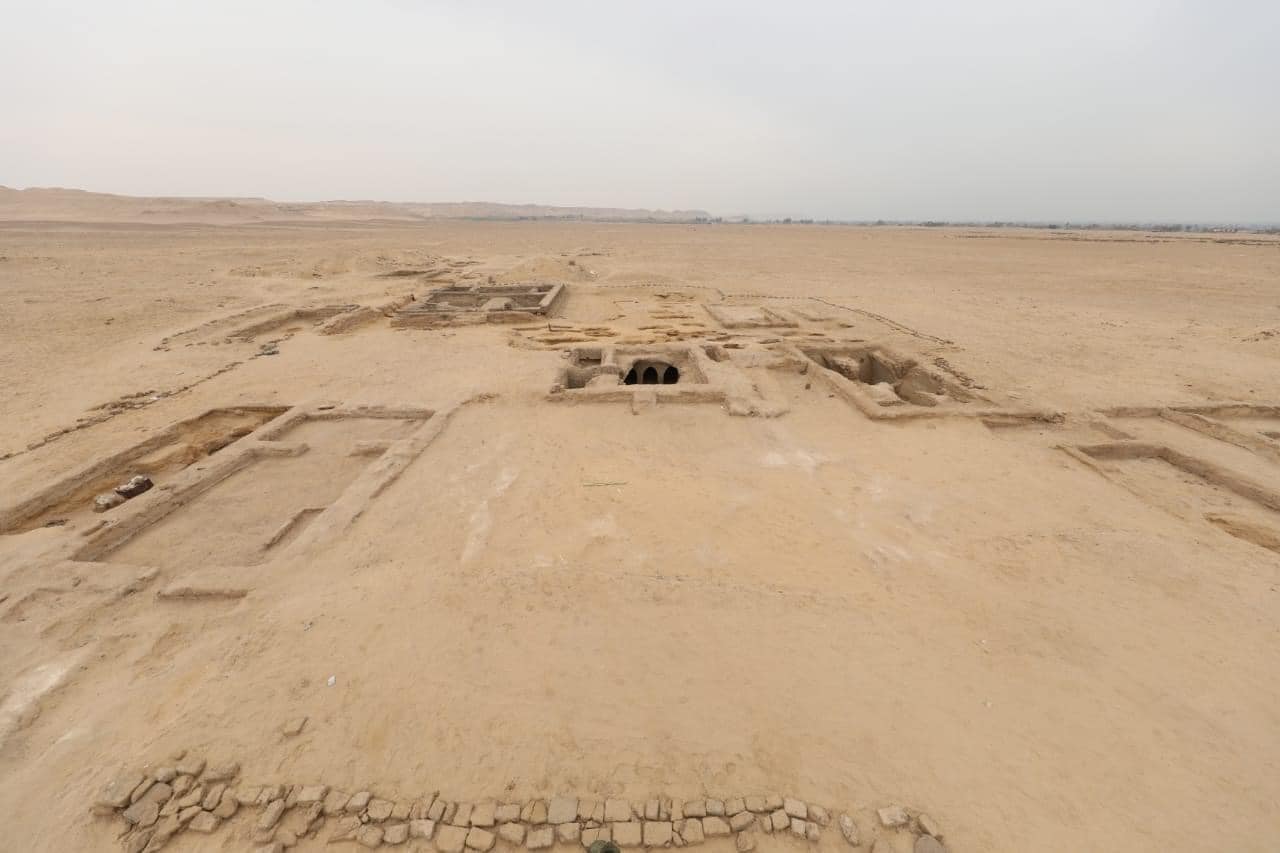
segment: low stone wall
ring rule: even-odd
[[[411,840],[432,844],[439,853],[487,853],[499,844],[533,851],[550,849],[558,844],[588,848],[597,841],[611,841],[622,848],[679,848],[700,844],[710,839],[734,837],[738,853],[753,851],[761,833],[780,834],[807,844],[818,843],[833,820],[827,807],[777,794],[679,800],[658,797],[643,801],[558,796],[521,802],[447,800],[437,793],[414,799],[388,799],[368,790],[349,791],[320,784],[247,784],[241,780],[239,763],[208,765],[203,758],[177,753],[169,764],[122,773],[104,786],[91,807],[94,815],[117,818],[125,824],[121,835],[126,853],[157,852],[182,832],[212,833],[229,824],[264,853],[279,853],[306,838],[332,843],[348,842],[368,848],[402,845]],[[857,848],[868,842],[873,853],[892,850],[889,839],[911,834],[916,853],[946,853],[937,824],[926,815],[894,804],[875,811],[873,820],[860,823],[846,811],[834,823],[847,843]]]

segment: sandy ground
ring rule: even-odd
[[[519,801],[558,793],[638,799],[785,792],[855,816],[864,836],[909,851],[914,835],[880,829],[870,810],[897,802],[936,818],[952,851],[1274,850],[1280,827],[1280,608],[1280,242],[1223,237],[1011,231],[453,222],[287,225],[0,223],[0,513],[34,500],[35,514],[0,535],[0,805],[11,850],[119,850],[120,820],[89,816],[96,791],[121,769],[164,762],[175,749],[240,763],[245,782],[325,785],[394,798]],[[580,402],[574,391],[550,394],[570,345],[656,341],[729,344],[721,365],[774,407],[769,416],[736,416],[728,403]],[[895,421],[870,418],[790,347],[801,333],[827,345],[872,340],[985,399],[987,408],[1045,415],[1000,425],[957,403],[954,416]],[[489,281],[565,281],[555,317],[526,324],[397,329],[384,314],[337,335],[314,312],[244,330],[280,308],[387,306],[444,282]],[[201,422],[155,453],[98,471],[104,483],[149,463],[159,489],[98,516],[83,493],[59,502],[48,491],[66,478],[204,411],[246,406],[275,407]],[[399,409],[406,417],[311,420],[278,438],[306,452],[262,456],[203,493],[171,499],[257,438],[207,448],[295,406]],[[180,834],[166,850],[249,850],[256,813],[245,810],[211,835]],[[723,329],[703,305],[767,306],[801,319],[794,329]],[[375,495],[354,495],[384,446],[406,447],[415,435],[424,441]],[[329,510],[279,547],[263,543],[294,510],[357,507],[341,525]],[[102,536],[165,499],[173,510],[112,545]],[[175,585],[244,592],[241,598],[163,598]],[[1172,448],[1174,455],[1066,451],[1100,446]],[[805,846],[792,838],[760,836],[762,850]],[[834,824],[813,847],[847,849]],[[304,732],[286,738],[280,726],[304,715]],[[326,849],[324,829],[296,849]]]

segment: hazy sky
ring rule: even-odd
[[[252,195],[281,199],[473,200],[710,210],[714,213],[859,218],[1280,221],[1280,2],[1027,2],[665,2],[285,2],[19,2],[0,0],[0,185],[65,186],[140,195]]]

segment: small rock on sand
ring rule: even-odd
[[[839,827],[842,834],[848,843],[853,846],[859,846],[860,842],[860,838],[857,826],[848,814],[841,814],[838,820]]]
[[[112,779],[100,790],[94,803],[95,812],[101,814],[109,814],[113,811],[129,805],[131,794],[143,780],[142,774],[138,773],[125,772]]]
[[[879,809],[878,808],[877,813],[880,823],[887,828],[898,828],[906,825],[910,819],[903,807],[897,805],[894,805]]]
[[[115,492],[109,492],[95,496],[93,504],[93,511],[96,513],[102,513],[110,510],[124,503],[126,499]]]
[[[932,836],[928,835],[924,835],[917,838],[914,847],[914,853],[947,853],[946,847],[938,840]]]

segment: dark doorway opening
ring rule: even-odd
[[[622,382],[627,385],[654,385],[658,384],[669,385],[678,384],[681,379],[680,369],[676,365],[664,360],[639,359],[634,362],[624,376]]]

